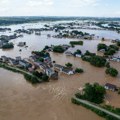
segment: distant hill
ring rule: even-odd
[[[0,26],[5,25],[18,24],[29,23],[33,22],[46,21],[58,21],[62,20],[60,21],[65,20],[88,20],[103,21],[120,21],[120,18],[104,18],[90,17],[64,17],[60,16],[62,17],[50,16],[51,17],[47,16],[43,17],[44,16],[28,16],[22,17],[24,16],[20,16],[18,17],[0,17]]]

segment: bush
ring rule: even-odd
[[[92,56],[90,60],[90,64],[93,65],[97,67],[104,67],[106,63],[106,59],[104,57],[98,56]]]
[[[107,48],[110,49],[111,49],[111,48],[115,50],[116,51],[120,50],[119,49],[119,47],[115,45],[111,45]]]
[[[88,56],[95,56],[97,54],[93,53],[92,53],[87,50],[85,54],[83,55]]]
[[[108,46],[108,48],[106,52],[105,51],[104,55],[114,55],[119,49],[119,47],[115,45],[112,45]]]
[[[38,78],[31,75],[25,74],[24,73],[24,78],[29,82],[33,84],[35,84],[40,83],[38,79],[36,79]]]
[[[83,45],[83,41],[70,41],[70,44],[73,45]]]
[[[38,61],[43,62],[44,62],[44,59],[42,57],[38,59]]]
[[[44,52],[46,51],[32,51],[32,54],[34,54],[40,57],[49,57],[50,55],[51,54]]]
[[[73,54],[75,55],[78,54],[82,54],[81,50],[77,49],[79,50],[75,50],[77,51]]]
[[[42,81],[47,82],[49,82],[49,78],[45,73],[42,77]]]
[[[120,48],[120,41],[118,41],[117,43],[117,47],[118,45]]]
[[[110,68],[110,63],[108,61],[105,66],[105,67]]]
[[[53,52],[62,53],[64,52],[64,50],[62,46],[54,46],[53,48]]]
[[[116,77],[118,75],[118,71],[114,68],[107,68],[105,72],[107,73],[105,74],[108,74],[113,77]]]
[[[76,68],[75,72],[78,73],[83,73],[84,72],[83,69],[79,68]]]
[[[108,49],[104,54],[105,55],[114,55],[116,52],[116,50],[112,48]]]
[[[73,65],[71,63],[67,63],[66,65],[65,63],[66,67],[71,68]]]
[[[14,48],[14,45],[12,43],[8,43],[4,45],[1,47],[4,49],[9,49]]]
[[[97,49],[99,51],[103,49],[106,51],[107,49],[107,45],[105,44],[100,44],[102,43],[98,44]]]
[[[36,71],[32,73],[34,74],[33,75],[39,78],[42,78],[43,74],[42,72],[40,73]]]
[[[91,57],[89,56],[82,55],[81,58],[84,62],[85,61],[90,62]]]
[[[84,91],[84,95],[83,95],[85,99],[91,102],[97,103],[98,104],[102,103],[104,99],[104,94],[105,96],[106,92],[105,88],[97,83],[93,84],[94,85],[87,83],[85,86],[84,90],[82,91]]]

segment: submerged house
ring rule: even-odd
[[[71,68],[63,67],[62,72],[68,75],[73,75],[74,73],[73,69]]]
[[[58,80],[58,72],[56,72],[50,68],[47,68],[45,71],[46,75],[50,77],[51,79]]]
[[[15,60],[19,60],[17,61],[21,60],[21,56],[19,56],[15,58],[17,59]]]
[[[71,53],[73,52],[68,51],[67,51],[64,53],[68,56],[74,55]]]
[[[104,87],[105,87],[105,89],[113,91],[117,91],[117,86],[109,83],[106,83]]]
[[[19,42],[18,45],[20,47],[22,47],[26,45],[26,42]]]
[[[58,64],[55,64],[54,67],[56,69],[63,73],[67,74],[68,75],[73,75],[74,74],[74,70],[71,68],[66,67]]]
[[[1,56],[2,63],[3,62],[7,62],[8,61],[8,57],[4,56]]]
[[[31,65],[31,64],[24,60],[20,60],[19,62],[19,66],[20,65],[25,68],[29,68]]]
[[[35,55],[33,55],[29,57],[29,59],[31,62],[35,62],[37,59]]]
[[[58,64],[56,64],[55,63],[54,68],[60,71],[62,70],[63,66]]]
[[[42,70],[44,74],[45,73],[48,77],[49,75],[49,78],[57,80],[58,78],[58,74],[52,69],[48,66],[46,66],[48,65],[42,62],[35,62],[35,64],[34,62],[35,66]]]
[[[16,60],[11,58],[8,58],[8,61],[10,65],[14,66],[19,64],[20,63]]]

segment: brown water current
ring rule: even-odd
[[[73,83],[68,81],[64,78],[65,76],[58,81],[39,85],[35,87],[25,81],[22,75],[10,72],[3,69],[0,69],[1,74],[0,75],[0,120],[48,120],[81,120],[79,119],[86,120],[102,120],[102,118],[100,118],[96,115],[90,111],[85,109],[86,108],[79,107],[71,103],[70,99],[71,99],[72,92],[70,91],[74,91],[74,81]]]

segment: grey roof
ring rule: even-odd
[[[107,83],[104,85],[110,89],[117,89],[117,86],[109,83]]]
[[[62,71],[66,73],[70,73],[68,72],[73,71],[73,69],[71,68],[63,67]]]
[[[56,64],[53,66],[61,69],[65,66],[63,66],[58,64]]]

